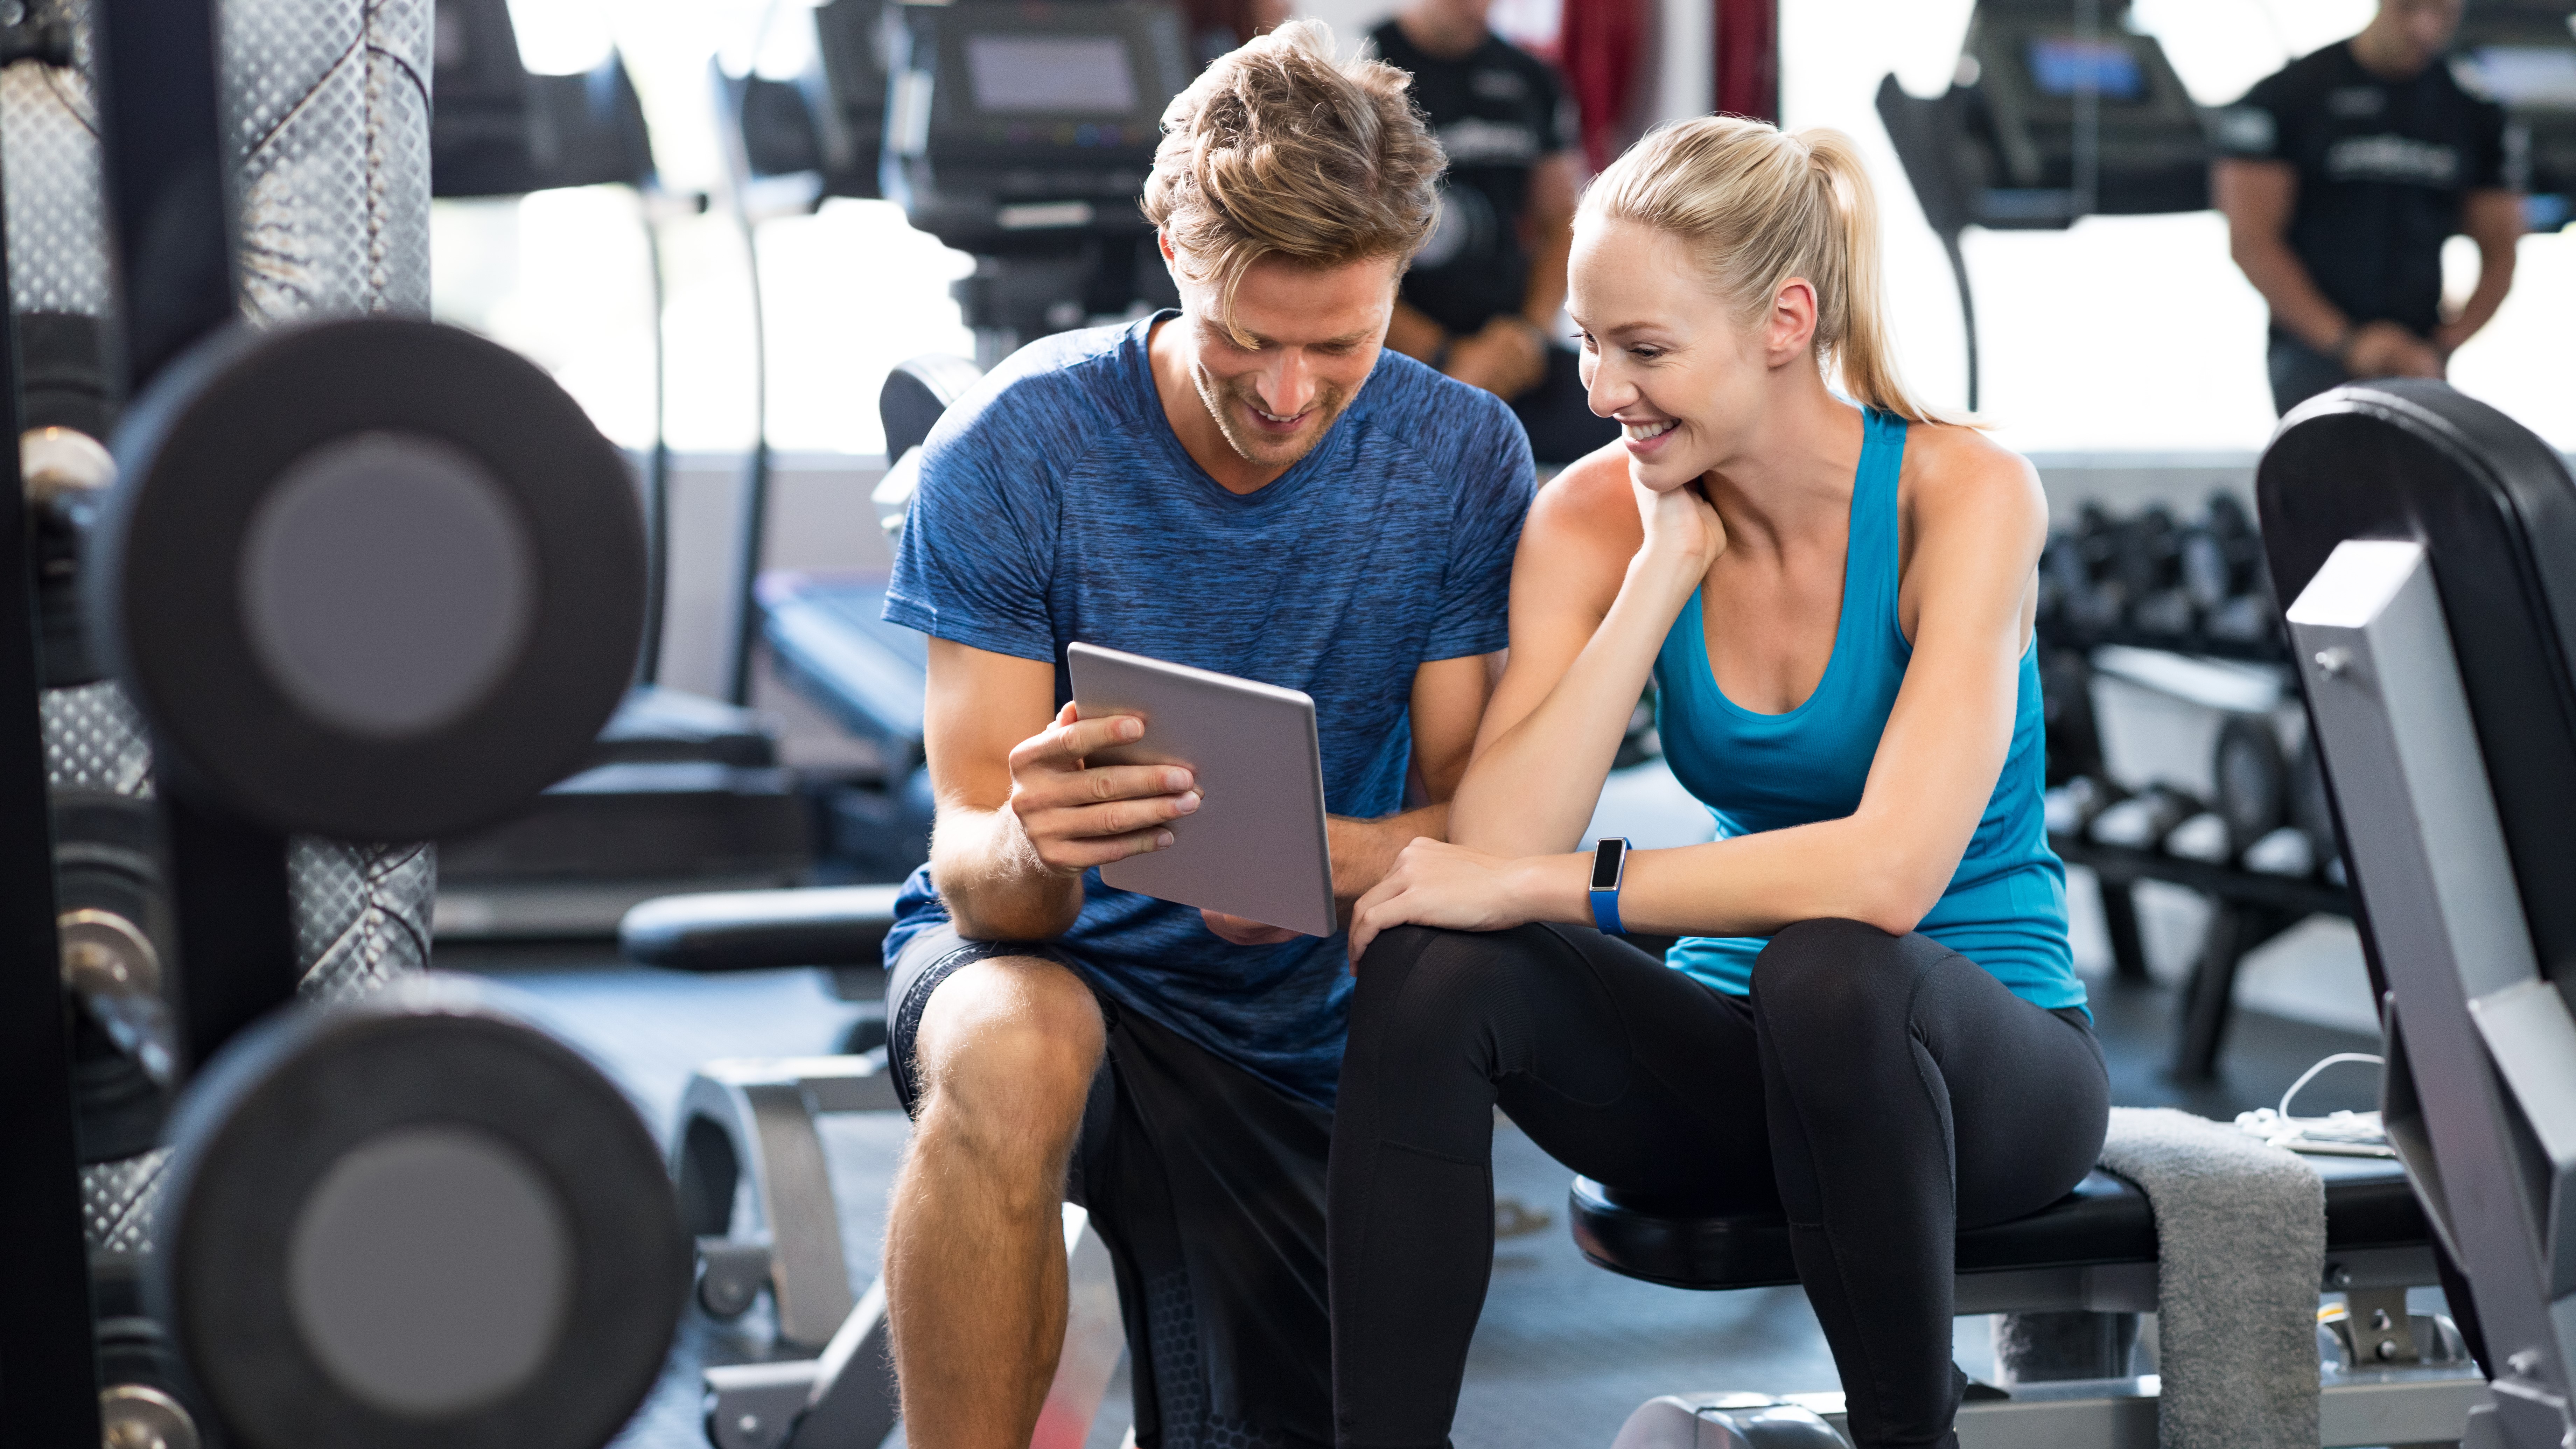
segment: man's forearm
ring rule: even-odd
[[[961,936],[974,940],[1050,940],[1070,929],[1084,904],[1081,878],[1048,872],[1009,811],[943,809],[936,824],[931,860],[933,880]]]
[[[1443,329],[1423,312],[1398,299],[1393,309],[1385,342],[1386,347],[1420,361],[1429,362],[1449,339]]]
[[[2484,251],[2478,283],[2457,317],[2437,329],[2435,341],[2445,354],[2454,351],[2481,330],[2496,315],[2509,291],[2514,273],[2516,254],[2514,247],[2508,244],[2504,248]]]
[[[1404,846],[1420,836],[1446,840],[1449,807],[1445,802],[1372,820],[1329,817],[1328,832],[1335,899],[1344,909],[1379,883],[1393,866]]]
[[[1567,275],[1571,243],[1570,226],[1558,226],[1545,233],[1534,249],[1522,316],[1545,335],[1552,335],[1558,314],[1564,307],[1568,290]]]
[[[2249,281],[2264,298],[2276,323],[2315,349],[2331,353],[2343,343],[2353,323],[2321,293],[2299,259],[2277,238],[2239,238],[2232,248],[2234,258]]]

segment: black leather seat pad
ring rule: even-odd
[[[1586,1258],[1612,1271],[1673,1287],[1714,1290],[1786,1285],[1797,1281],[1786,1224],[1778,1214],[1699,1215],[1680,1205],[1632,1200],[1587,1179],[1576,1178],[1571,1191],[1571,1229]],[[1963,1274],[2151,1262],[2158,1251],[2153,1214],[2142,1191],[2097,1169],[2064,1199],[2029,1217],[1963,1231],[1957,1239],[1957,1270]],[[2388,1159],[2310,1157],[2325,1183],[2329,1251],[2422,1245],[2430,1238],[2425,1219],[2397,1163]]]

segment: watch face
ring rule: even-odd
[[[1603,839],[1597,844],[1590,889],[1598,891],[1612,890],[1619,886],[1624,854],[1627,842],[1618,838]]]

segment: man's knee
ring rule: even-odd
[[[1040,958],[1000,957],[970,963],[939,984],[924,1007],[914,1046],[914,1077],[921,1085],[920,1116],[925,1135],[962,1137],[968,1147],[1009,1160],[1061,1157],[1077,1129],[1105,1048],[1105,1029],[1098,1003],[1087,985],[1061,964]]]

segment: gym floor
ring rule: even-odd
[[[1545,1219],[1541,1227],[1499,1240],[1494,1275],[1456,1423],[1456,1442],[1474,1449],[1607,1445],[1630,1410],[1656,1393],[1720,1389],[1795,1392],[1836,1388],[1835,1371],[1803,1294],[1793,1288],[1696,1295],[1620,1278],[1584,1263],[1563,1226],[1567,1175],[1506,1121],[1496,1124],[1496,1194]],[[860,1008],[834,998],[822,973],[790,970],[701,978],[632,967],[599,948],[440,948],[440,966],[488,975],[523,992],[528,1013],[590,1053],[624,1086],[650,1121],[667,1133],[688,1073],[706,1059],[829,1053]],[[2296,932],[2265,961],[2251,961],[2217,1082],[2183,1085],[2167,1076],[2179,992],[2167,976],[2187,961],[2195,911],[2191,901],[2152,896],[2140,902],[2160,982],[2123,985],[2093,974],[2094,1005],[2119,1104],[2179,1106],[2214,1117],[2276,1102],[2297,1075],[2329,1052],[2375,1050],[2375,1038],[2349,1029],[2368,1009],[2365,988],[2357,1003],[2349,932]],[[907,1126],[896,1113],[823,1119],[850,1264],[862,1290],[877,1264],[888,1187]],[[660,1386],[618,1445],[623,1449],[703,1449],[698,1367],[745,1357],[761,1324],[713,1325],[693,1311]],[[2302,1113],[2373,1106],[2375,1073],[2347,1068],[2324,1075],[2299,1098]],[[1986,1319],[1959,1320],[1957,1361],[1974,1376],[1991,1368]],[[1116,1449],[1128,1423],[1123,1370],[1090,1440],[1095,1449]],[[2090,887],[2076,880],[2078,959],[2105,954],[2087,946]],[[2279,1003],[2309,1020],[2258,1008]]]

